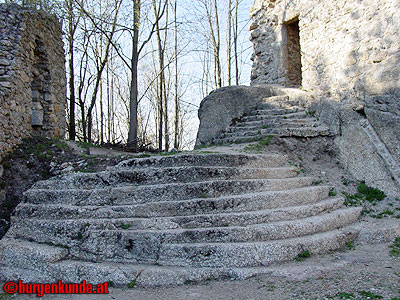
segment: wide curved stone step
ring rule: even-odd
[[[330,129],[325,126],[321,126],[306,128],[308,127],[298,128],[284,128],[262,129],[256,133],[253,132],[246,136],[240,133],[232,133],[230,134],[224,133],[221,138],[214,139],[213,143],[216,144],[242,143],[248,143],[255,142],[259,141],[264,138],[279,137],[296,137],[309,138],[323,136],[327,136],[331,135]],[[226,135],[228,137],[223,137]]]
[[[257,205],[252,203],[246,207],[238,206],[241,211],[236,212],[231,209],[225,209],[220,204],[213,207],[221,207],[221,210],[215,210],[208,213],[202,213],[204,209],[198,210],[194,210],[193,214],[189,214],[193,209],[182,211],[178,209],[181,203],[175,201],[176,207],[172,211],[175,216],[170,216],[170,209],[168,208],[164,211],[159,211],[159,216],[145,217],[142,216],[138,217],[134,206],[108,207],[81,207],[62,205],[41,205],[23,204],[18,207],[13,218],[13,222],[30,224],[31,219],[33,221],[39,220],[48,222],[53,220],[59,223],[66,221],[76,221],[78,227],[83,228],[87,224],[94,229],[101,229],[107,224],[107,229],[115,229],[127,226],[131,229],[165,229],[188,228],[242,226],[263,223],[292,220],[313,216],[339,208],[343,205],[343,198],[337,197],[319,201],[319,197],[314,199],[306,200],[312,203],[295,203],[295,206],[281,206],[277,208],[259,209],[264,203],[262,202]]]
[[[227,132],[228,133],[247,131],[256,131],[269,128],[276,128],[281,126],[285,126],[293,128],[298,127],[316,127],[321,124],[312,119],[289,119],[287,120],[283,120],[275,122],[268,121],[268,120],[264,121],[257,126],[254,126],[250,125],[246,126],[246,122],[238,124],[234,126],[228,127]]]
[[[91,228],[91,223],[81,224],[69,221],[63,222],[40,220],[30,220],[27,225],[23,223],[15,226],[11,234],[15,237],[31,240],[40,243],[50,243],[54,245],[61,245],[67,247],[74,257],[85,260],[92,260],[96,261],[111,260],[118,261],[123,259],[141,263],[157,263],[158,256],[163,247],[169,247],[165,244],[210,243],[247,243],[280,240],[330,231],[354,222],[359,216],[362,208],[352,208],[350,209],[340,209],[324,214],[296,220],[275,222],[243,226],[217,227],[187,229],[149,230],[130,230],[130,228],[106,229],[107,224],[98,230]]]
[[[283,115],[300,112],[300,111],[304,111],[304,109],[297,107],[294,107],[290,108],[271,108],[263,110],[259,109],[256,109],[245,115],[246,116],[264,115],[268,116],[275,115]]]
[[[294,127],[290,127],[282,128],[279,126],[272,126],[265,128],[259,128],[255,130],[241,130],[231,132],[227,132],[223,134],[224,138],[249,137],[254,137],[259,135],[263,136],[271,134],[283,136],[303,136],[305,137],[318,135],[322,136],[323,135],[329,135],[329,129],[320,125],[315,122],[313,123],[301,124],[298,127],[297,124],[294,124]]]
[[[0,241],[0,280],[4,281],[8,280],[15,281],[21,280],[26,283],[49,282],[58,282],[56,281],[80,283],[84,280],[94,284],[112,282],[118,287],[125,287],[135,279],[137,287],[168,287],[176,285],[182,285],[188,282],[199,282],[221,278],[241,280],[260,274],[266,274],[279,267],[267,266],[271,264],[269,253],[284,261],[293,259],[299,254],[306,250],[310,251],[311,255],[319,254],[338,249],[344,246],[345,242],[353,240],[359,232],[351,228],[342,228],[344,229],[309,237],[303,245],[298,239],[287,240],[280,246],[272,244],[260,244],[249,248],[252,244],[242,246],[241,254],[250,248],[248,254],[259,254],[258,256],[250,257],[250,261],[262,267],[238,267],[224,265],[221,257],[219,267],[183,267],[137,264],[123,262],[119,263],[107,262],[97,263],[73,260],[69,256],[66,248],[33,243],[26,241],[10,239],[4,239]],[[247,255],[240,256],[239,262],[242,264]],[[266,248],[269,252],[260,249]],[[8,262],[13,262],[12,266]]]
[[[114,167],[110,167],[111,170],[120,169],[145,168],[149,167],[160,168],[191,166],[234,167],[259,167],[270,168],[283,166],[287,161],[287,156],[279,154],[255,154],[251,155],[239,154],[231,154],[210,153],[206,154],[199,154],[195,155],[191,154],[182,154],[170,156],[156,156],[145,158],[139,158],[129,159],[121,162]]]
[[[273,119],[279,120],[283,120],[295,118],[307,118],[308,116],[305,111],[301,110],[292,110],[294,111],[289,111],[284,114],[261,114],[242,116],[241,120],[245,122],[259,121],[266,120],[275,120]]]
[[[295,177],[297,169],[293,167],[258,168],[254,168],[215,167],[190,166],[186,167],[150,168],[130,170],[106,171],[94,173],[77,173],[60,176],[44,181],[40,181],[33,185],[32,189],[45,189],[49,190],[68,189],[88,189],[114,187],[133,185],[148,185],[180,182],[185,183],[193,183],[213,179],[213,180],[242,179],[259,179],[286,178]]]
[[[339,210],[344,200],[341,198],[335,198],[313,204],[269,210],[249,212],[249,211],[234,214],[220,213],[209,215],[191,215],[185,216],[143,219],[132,218],[114,219],[109,218],[105,219],[71,219],[59,220],[55,219],[33,218],[28,219],[24,218],[13,219],[19,223],[12,228],[9,234],[26,239],[32,238],[39,242],[50,242],[54,244],[62,244],[69,240],[77,240],[76,237],[84,233],[107,230],[108,231],[137,232],[142,235],[147,229],[150,234],[161,234],[156,230],[178,230],[174,233],[180,234],[179,230],[185,229],[188,236],[195,236],[190,230],[198,230],[210,228],[206,236],[210,237],[215,234],[223,236],[228,236],[220,232],[234,228],[246,228],[245,231],[255,228],[260,224],[269,223],[260,230],[267,234],[268,226],[288,226],[294,229],[298,224],[290,223],[309,218],[311,223],[315,221],[315,223],[333,219],[337,216],[339,225],[342,216],[352,218],[357,215],[354,209]],[[317,216],[322,213],[327,214],[325,220],[320,220]],[[262,233],[257,234],[261,237]],[[63,235],[68,232],[67,236]]]
[[[270,265],[271,263],[291,260],[295,258],[304,251],[308,251],[312,254],[324,253],[342,248],[346,242],[351,241],[357,236],[358,232],[352,229],[342,229],[301,237],[282,240],[252,243],[210,243],[188,244],[168,244],[164,245],[160,253],[157,263],[161,265],[170,266],[213,267],[253,267]]]
[[[130,186],[102,189],[62,189],[58,190],[36,189],[28,190],[25,194],[26,202],[35,204],[48,203],[54,204],[59,203],[77,205],[81,206],[86,205],[127,205],[145,203],[150,202],[186,200],[196,198],[211,198],[223,196],[228,193],[232,195],[237,195],[250,192],[273,191],[284,190],[303,187],[311,185],[314,180],[312,177],[293,177],[295,178],[273,179],[222,180],[214,180],[191,183],[173,183],[143,186]]]

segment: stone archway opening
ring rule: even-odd
[[[48,118],[50,107],[49,98],[50,100],[50,75],[49,66],[46,49],[44,44],[39,37],[35,41],[34,56],[32,68],[32,74],[33,78],[31,83],[32,99],[32,113],[31,124],[33,129],[39,131],[46,130],[46,126],[49,122]]]
[[[301,86],[302,82],[302,73],[301,54],[300,35],[299,18],[294,18],[296,19],[291,20],[284,24],[284,32],[286,36],[286,45],[285,49],[286,63],[286,68],[287,80],[286,85],[296,87]]]

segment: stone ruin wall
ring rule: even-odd
[[[58,21],[42,12],[26,10],[15,4],[1,4],[0,9],[0,159],[24,138],[34,135],[53,137],[64,137],[65,129],[66,82],[65,67],[65,60],[61,27]]]
[[[251,39],[254,45],[252,79],[252,85],[275,84],[289,86],[293,85],[293,71],[289,72],[293,56],[290,49],[294,45],[291,41],[290,26],[298,19],[301,52],[301,79],[298,84],[304,90],[314,95],[314,101],[310,104],[324,122],[339,136],[337,143],[340,150],[341,163],[357,178],[394,192],[399,185],[400,173],[400,0],[337,0],[333,1],[289,0],[255,0],[251,13],[253,20],[251,27]]]

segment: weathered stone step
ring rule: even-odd
[[[300,124],[300,126],[292,127],[283,128],[279,126],[270,127],[266,128],[259,128],[256,130],[246,130],[248,131],[240,130],[236,130],[232,132],[228,132],[223,134],[223,138],[238,137],[244,137],[248,136],[253,137],[259,135],[268,135],[270,134],[286,136],[286,135],[295,136],[299,136],[304,134],[306,136],[315,136],[315,130],[313,129],[318,129],[322,133],[319,135],[325,135],[329,134],[329,129],[324,127],[317,123],[308,123],[306,124]]]
[[[315,119],[314,118],[304,117],[298,116],[300,117],[290,118],[284,118],[278,117],[272,118],[268,118],[264,120],[254,121],[245,121],[239,122],[234,125],[230,125],[232,126],[239,127],[262,127],[263,125],[274,124],[296,123],[303,123],[315,121]]]
[[[359,232],[351,228],[345,228],[341,230],[337,230],[301,237],[282,240],[252,243],[210,243],[188,244],[165,244],[162,248],[157,263],[165,266],[172,265],[176,266],[205,267],[247,267],[266,266],[272,263],[291,260],[295,258],[304,251],[308,251],[312,254],[319,254],[324,253],[342,248],[346,242],[354,240]]]
[[[304,109],[297,107],[294,107],[290,108],[272,108],[263,110],[257,109],[254,110],[247,114],[246,116],[251,116],[264,115],[268,116],[281,115],[285,115],[299,112],[304,111]]]
[[[158,266],[141,264],[104,262],[98,263],[68,259],[53,262],[45,260],[40,262],[34,257],[38,253],[43,253],[66,250],[62,248],[38,244],[25,241],[8,239],[0,241],[0,281],[16,281],[21,280],[25,283],[50,282],[80,282],[84,280],[93,284],[108,282],[113,282],[115,287],[125,287],[135,279],[136,287],[170,287],[176,285],[182,285],[188,282],[200,282],[220,278],[242,280],[258,274],[268,274],[272,271],[281,269],[282,266],[239,268],[229,266],[192,268],[186,267]],[[332,238],[319,239],[323,242],[328,241],[331,248],[336,248],[346,240],[351,240],[351,236],[343,237],[343,231],[334,242]],[[312,254],[327,253],[328,249],[317,248]],[[300,253],[302,248],[293,248]],[[349,231],[353,235],[357,234],[353,231]]]
[[[37,204],[44,204],[48,203],[55,204],[59,203],[83,206],[92,205],[126,205],[164,201],[172,201],[187,200],[195,198],[211,198],[224,196],[225,194],[236,195],[252,192],[271,191],[277,191],[298,188],[308,186],[312,184],[314,178],[308,177],[295,177],[297,178],[275,179],[258,179],[236,180],[218,180],[189,183],[174,183],[144,186],[131,186],[102,189],[97,188],[88,190],[78,189],[62,189],[58,190],[36,189],[31,189],[24,193],[26,202]]]
[[[57,281],[78,283],[84,280],[93,284],[98,284],[106,282],[112,282],[115,287],[125,287],[136,278],[136,286],[141,287],[150,287],[182,285],[188,282],[197,282],[209,279],[222,278],[243,279],[251,276],[256,273],[261,273],[266,271],[255,269],[238,269],[234,270],[229,268],[191,268],[169,267],[139,264],[103,262],[101,264],[84,261],[73,260],[69,258],[55,261],[43,259],[37,259],[38,252],[44,256],[56,252],[62,253],[66,251],[64,248],[39,244],[21,240],[9,239],[4,239],[0,241],[0,281],[17,281],[21,280],[25,283],[50,282],[59,282]]]
[[[29,226],[19,225],[20,231],[13,231],[13,236],[36,241],[36,242],[58,244],[68,247],[70,253],[78,259],[99,261],[106,260],[131,260],[135,262],[156,264],[161,247],[166,244],[205,243],[229,243],[254,242],[278,240],[308,235],[335,229],[353,222],[358,218],[361,212],[362,208],[347,208],[338,210],[322,215],[314,216],[303,219],[265,224],[259,224],[242,227],[218,227],[189,229],[151,230],[132,230],[126,229],[108,230],[104,229],[98,230],[92,230],[89,225],[86,229],[70,223],[64,224],[60,222],[49,222],[45,225],[39,220],[31,221],[31,225],[35,230],[29,230]],[[41,228],[36,233],[37,228]],[[109,241],[114,241],[110,245]]]
[[[259,103],[261,103],[274,102],[272,103],[277,102],[288,101],[289,99],[290,98],[286,95],[279,95],[275,96],[267,97],[261,100],[263,101]]]
[[[183,167],[153,168],[143,168],[126,170],[110,171],[106,171],[95,173],[78,173],[65,175],[44,181],[40,181],[33,185],[32,189],[46,189],[50,190],[65,189],[88,189],[114,187],[130,185],[146,185],[178,182],[187,183],[198,182],[211,179],[219,180],[230,179],[252,179],[287,178],[296,176],[296,168],[290,167],[264,168],[252,168],[214,167],[187,166]]]
[[[298,111],[300,112],[295,112],[284,114],[273,115],[269,114],[254,115],[246,116],[241,117],[241,121],[247,122],[260,121],[264,120],[283,119],[300,118],[304,118],[311,117],[307,115],[305,111]]]
[[[228,133],[248,131],[256,131],[271,128],[284,127],[290,127],[294,128],[299,127],[316,127],[321,124],[319,123],[315,120],[311,119],[293,119],[289,120],[285,120],[277,122],[262,122],[260,126],[252,126],[252,124],[246,124],[240,123],[240,126],[237,125],[228,127],[227,131]],[[248,126],[243,126],[246,125]]]
[[[296,100],[284,100],[280,101],[264,101],[257,104],[256,108],[262,110],[274,109],[279,108],[301,108],[300,103],[301,105],[300,101]]]
[[[29,225],[31,220],[37,220],[46,222],[55,221],[62,224],[65,220],[76,222],[78,228],[83,228],[87,227],[97,230],[105,228],[114,230],[128,226],[129,229],[141,230],[148,229],[156,230],[181,228],[185,229],[207,227],[212,227],[241,226],[272,222],[285,221],[309,217],[340,208],[343,204],[343,199],[339,197],[337,198],[332,198],[314,203],[253,211],[235,212],[229,212],[224,211],[211,214],[199,214],[178,216],[156,217],[135,217],[134,206],[116,207],[81,207],[61,205],[41,205],[23,204],[18,207],[13,218],[13,222],[19,223],[23,222]],[[316,201],[321,197],[308,193],[309,197],[314,197]]]
[[[321,126],[309,128],[283,128],[269,129],[271,130],[266,129],[264,133],[253,135],[246,136],[242,134],[232,134],[225,138],[218,138],[213,141],[214,144],[221,144],[240,143],[257,142],[263,138],[272,137],[307,137],[330,136],[330,129],[322,125]]]
[[[145,168],[149,167],[160,168],[190,166],[199,166],[208,167],[212,166],[217,167],[217,166],[228,167],[263,167],[267,168],[272,167],[277,167],[281,166],[287,162],[287,158],[285,155],[275,154],[252,155],[236,154],[220,154],[217,153],[213,154],[203,154],[199,155],[187,154],[183,154],[171,156],[155,156],[147,158],[138,158],[126,160],[114,167],[110,167],[110,169],[141,168]]]

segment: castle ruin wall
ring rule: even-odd
[[[50,137],[64,137],[65,129],[66,83],[64,50],[63,46],[61,26],[58,20],[42,12],[23,9],[19,6],[14,4],[1,4],[0,9],[0,159],[24,138],[34,135]]]
[[[254,45],[253,64],[251,79],[253,85],[276,84],[289,87],[297,87],[314,95],[315,102],[311,105],[317,112],[321,120],[328,124],[338,136],[337,142],[340,149],[341,162],[355,177],[383,186],[388,182],[399,180],[400,168],[400,0],[338,0],[334,1],[288,0],[255,0],[252,10],[251,39]],[[290,68],[296,65],[291,63],[294,55],[301,55],[301,80],[292,80],[298,77]],[[298,25],[300,50],[294,51],[293,35],[289,35],[293,23]],[[379,160],[388,155],[390,163],[384,168]],[[376,153],[383,153],[378,158]],[[385,168],[390,170],[385,174]]]

